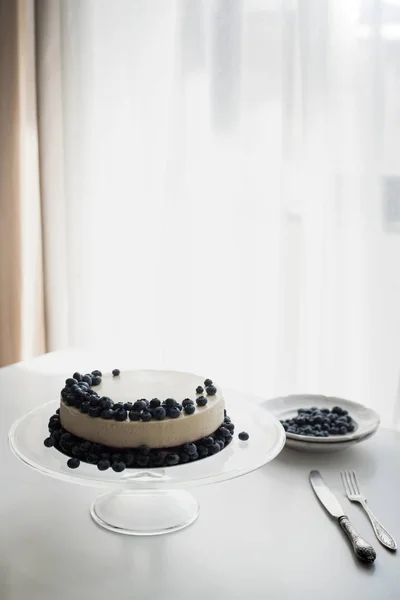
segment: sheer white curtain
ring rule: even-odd
[[[219,382],[266,396],[297,391],[342,395],[377,407],[387,424],[393,420],[400,359],[400,2],[375,0],[71,0],[60,3],[40,0],[39,46],[42,126],[48,125],[42,139],[45,239],[49,344],[52,349],[69,346],[124,351],[134,365],[188,370],[212,375]]]

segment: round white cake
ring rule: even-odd
[[[192,374],[168,371],[139,370],[123,372],[116,375],[106,374],[101,376],[101,384],[90,386],[95,392],[89,414],[82,411],[82,403],[76,402],[78,408],[66,393],[62,394],[60,406],[60,419],[62,427],[68,432],[85,440],[115,448],[136,448],[143,445],[153,448],[170,448],[198,440],[213,433],[223,424],[225,403],[221,391],[213,385],[205,385],[206,379]],[[153,400],[153,404],[157,404],[154,399],[160,400],[160,408],[164,407],[167,414],[158,420],[154,415],[158,413],[147,405],[138,417],[135,402]],[[96,406],[96,398],[103,408],[105,401],[114,403],[110,409],[106,408],[99,415]],[[168,416],[170,410],[165,405],[166,398],[171,406],[178,407],[173,411],[174,417]],[[118,420],[110,416],[116,405],[120,407]],[[71,389],[78,391],[79,384],[70,381],[66,390]],[[189,403],[191,399],[191,410],[186,413],[185,408]],[[129,411],[132,405],[133,414]],[[130,419],[130,413],[135,420]]]

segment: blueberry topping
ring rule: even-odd
[[[168,398],[164,401],[164,405],[169,408],[170,407],[175,407],[177,403],[173,398]]]
[[[191,404],[186,404],[188,405],[184,406],[184,410],[185,414],[190,415],[194,413],[196,409],[193,403]]]
[[[115,378],[115,376],[119,376],[120,374],[120,370],[118,369],[113,369],[112,374]]]
[[[72,469],[75,469],[79,467],[80,465],[80,461],[78,458],[74,457],[72,458],[70,458],[67,462],[67,466]]]
[[[88,413],[89,416],[92,417],[99,417],[101,414],[101,408],[98,406],[90,406]]]
[[[86,401],[88,402],[83,402],[80,407],[80,411],[85,414],[87,414],[89,412],[90,406],[90,402]]]
[[[110,461],[106,459],[102,459],[97,463],[97,467],[100,471],[104,471],[111,467],[110,462]],[[116,464],[118,464],[117,462]]]
[[[204,388],[202,386],[198,386],[196,389],[196,393],[198,394],[202,394],[204,392]]]
[[[212,385],[213,383],[211,379],[206,379],[204,382],[204,386],[207,387]]]
[[[141,414],[141,419],[144,423],[145,422],[151,421],[152,418],[152,414],[148,411],[143,411]]]
[[[117,421],[121,422],[126,420],[127,418],[127,411],[122,407],[114,411],[113,412],[113,418]]]
[[[45,439],[44,442],[45,447],[49,448],[53,446],[54,446],[54,439],[51,437],[49,437]]]
[[[202,396],[199,396],[196,400],[197,405],[200,406],[204,406],[206,405],[208,401],[206,397]]]
[[[110,409],[105,409],[101,412],[101,416],[103,419],[110,420],[114,418],[114,412]]]
[[[129,417],[130,421],[139,421],[141,416],[140,412],[132,410],[132,411],[129,412]]]
[[[136,457],[136,462],[139,467],[145,467],[148,465],[149,461],[149,456],[141,454]]]
[[[166,413],[165,409],[161,406],[155,407],[153,415],[156,420],[164,420],[166,417]]]
[[[134,403],[133,408],[134,410],[139,412],[146,409],[147,407],[145,400],[138,400]]]
[[[216,394],[217,390],[215,386],[214,385],[210,385],[206,387],[206,391],[207,395],[211,396]]]
[[[190,455],[195,453],[197,452],[197,448],[195,444],[193,443],[188,443],[184,445],[183,450],[185,452],[190,456]]]
[[[238,436],[240,440],[245,441],[247,441],[249,439],[249,435],[248,433],[243,431],[244,432],[240,432]]]
[[[157,398],[152,398],[154,399],[150,400],[150,405],[149,403],[150,408],[154,408],[154,409],[161,406],[161,401]]]
[[[179,463],[180,459],[179,455],[175,453],[169,453],[166,457],[165,461],[166,465],[171,466],[177,465]]]
[[[122,461],[118,461],[120,462],[115,462],[112,464],[112,468],[114,471],[119,473],[120,472],[124,471],[126,467],[125,463]]]
[[[174,419],[179,417],[181,413],[180,412],[179,408],[175,406],[170,406],[172,407],[167,408],[167,416]]]

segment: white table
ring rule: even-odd
[[[201,515],[193,525],[177,533],[153,538],[137,538],[110,533],[96,526],[89,516],[88,508],[98,490],[57,481],[37,473],[18,461],[8,450],[7,433],[12,422],[31,408],[53,398],[60,388],[60,379],[82,364],[79,353],[57,353],[0,370],[0,453],[2,478],[0,492],[0,600],[105,600],[114,599],[157,600],[245,600],[333,599],[350,600],[400,600],[400,552],[393,554],[381,547],[361,509],[343,498],[339,474],[341,468],[355,468],[375,513],[400,543],[400,433],[382,429],[371,440],[337,455],[308,455],[286,450],[274,461],[257,472],[233,481],[194,490],[201,503]],[[306,477],[311,468],[320,469],[327,482],[335,491],[360,534],[373,543],[377,551],[375,566],[367,568],[355,559],[342,532],[329,518],[314,496]]]

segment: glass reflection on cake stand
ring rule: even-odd
[[[236,427],[233,442],[219,453],[207,458],[174,467],[143,469],[127,469],[121,473],[116,473],[111,469],[101,472],[93,465],[82,463],[78,469],[72,471],[67,465],[67,457],[54,448],[47,448],[43,445],[49,418],[59,406],[59,401],[53,401],[36,408],[14,423],[9,434],[10,447],[16,456],[30,467],[53,478],[87,486],[107,488],[107,492],[96,498],[90,509],[91,516],[98,525],[112,531],[132,535],[157,535],[179,530],[193,523],[199,515],[199,504],[188,488],[225,481],[247,474],[261,467],[275,458],[283,448],[285,441],[285,433],[280,423],[272,414],[248,400],[230,400],[229,395],[226,401],[228,413]],[[240,441],[236,435],[241,431],[247,431],[251,437],[247,442]]]

